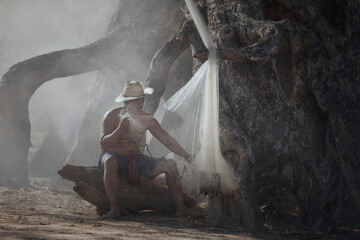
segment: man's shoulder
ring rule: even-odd
[[[148,127],[152,127],[151,126],[159,124],[158,120],[153,116],[149,114],[147,114],[145,120],[146,118],[146,121],[148,125]]]
[[[146,112],[142,111],[141,115],[144,119],[152,121],[155,121],[153,120],[157,121],[155,117],[152,115]]]
[[[118,116],[123,107],[116,107],[118,108],[113,108],[109,110],[105,113],[104,118],[111,118],[115,116]]]
[[[150,114],[146,112],[142,111],[141,115],[148,118],[149,119],[155,118],[153,116],[153,115]]]

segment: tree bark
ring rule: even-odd
[[[329,12],[326,5],[320,2],[316,5],[290,0],[288,1],[277,1],[283,6],[287,8],[297,16],[301,23],[297,23],[290,40],[294,65],[292,70],[295,74],[295,86],[290,104],[298,121],[307,129],[311,146],[320,152],[316,165],[319,175],[322,180],[321,191],[329,193],[328,185],[337,175],[337,169],[341,168],[343,176],[346,182],[353,200],[360,206],[359,177],[357,173],[360,169],[358,161],[360,154],[359,145],[360,123],[359,119],[360,111],[358,101],[360,96],[359,79],[359,54],[358,41],[354,38],[358,33],[358,25],[349,28],[348,21],[341,24],[343,15],[352,23],[359,22],[359,4],[354,5],[354,1],[345,1],[332,6],[337,12]],[[339,211],[337,205],[341,206],[341,201],[332,202],[325,197],[324,202],[333,204],[335,209],[329,211]],[[349,17],[353,13],[355,14]]]
[[[226,196],[209,198],[209,215],[210,223],[216,226],[224,224],[240,222],[251,228],[258,228],[261,224],[258,208],[254,202],[254,169],[272,168],[276,174],[281,174],[284,166],[288,163],[292,165],[294,172],[292,181],[296,195],[309,224],[314,228],[318,228],[324,224],[325,209],[328,204],[330,191],[328,184],[331,179],[332,166],[329,162],[333,161],[331,147],[336,145],[335,136],[345,135],[341,143],[348,143],[337,148],[339,153],[346,149],[347,161],[340,156],[340,161],[347,183],[352,186],[351,192],[355,201],[360,196],[355,185],[358,177],[354,174],[358,169],[353,160],[358,159],[358,107],[354,104],[359,96],[359,81],[349,81],[347,76],[351,76],[350,71],[358,71],[355,54],[357,53],[347,40],[336,32],[321,15],[321,4],[313,4],[294,1],[278,1],[270,4],[279,11],[269,17],[277,20],[264,21],[263,6],[260,1],[221,2],[215,1],[197,1],[219,48],[219,58],[223,60],[220,65],[220,107],[222,150],[228,161],[237,171],[242,180],[241,185],[247,185],[230,197]],[[337,66],[340,72],[347,72],[340,77],[347,83],[342,86],[352,86],[351,90],[345,87],[342,98],[346,103],[339,108],[335,106],[323,106],[322,102],[329,105],[329,100],[339,96],[335,89],[342,88],[332,80],[331,92],[326,80],[318,81],[335,72],[329,70],[326,62],[331,62],[336,55],[346,62],[347,70],[336,59],[333,66]],[[207,57],[207,52],[197,38],[192,44],[193,57],[202,59]],[[312,185],[304,184],[306,176],[310,177]],[[240,206],[232,202],[230,198],[239,200]],[[194,69],[202,62],[195,59]],[[328,54],[321,60],[324,50]],[[355,113],[355,117],[351,117],[346,113]],[[313,79],[317,84],[312,84],[308,79]],[[167,82],[162,80],[162,90]],[[348,50],[340,54],[338,49]],[[286,7],[289,12],[282,16]],[[162,75],[166,76],[167,72],[163,70]],[[233,210],[226,213],[225,208]],[[282,64],[275,62],[276,57]],[[288,79],[289,74],[295,79]],[[331,111],[329,118],[325,115]],[[331,122],[338,123],[334,127]],[[283,63],[290,60],[291,64]],[[239,217],[242,213],[245,218]],[[161,95],[155,98],[160,99]]]
[[[146,85],[154,89],[154,93],[148,97],[145,103],[144,108],[147,112],[153,115],[157,109],[159,105],[160,99],[163,95],[167,86],[168,76],[171,67],[175,61],[184,51],[190,47],[191,35],[194,35],[194,24],[190,21],[185,21],[176,34],[163,46],[156,52],[151,62],[150,68],[146,80]]]

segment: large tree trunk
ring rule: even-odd
[[[260,169],[271,168],[275,174],[281,174],[286,164],[290,164],[294,172],[292,176],[293,191],[310,225],[315,228],[319,228],[329,213],[324,210],[334,202],[329,201],[332,178],[338,175],[332,172],[341,164],[346,179],[351,186],[353,199],[357,202],[359,185],[355,186],[358,176],[354,174],[358,169],[354,161],[358,160],[359,107],[355,104],[359,97],[359,82],[351,80],[359,75],[351,75],[350,71],[357,72],[358,59],[357,50],[335,33],[320,13],[321,9],[316,9],[309,4],[287,1],[270,2],[252,1],[226,1],[197,1],[220,50],[219,57],[224,60],[220,65],[220,117],[222,148],[223,154],[236,170],[242,180],[239,191],[229,196],[216,197],[210,198],[209,211],[209,220],[212,225],[236,224],[241,223],[251,228],[258,228],[261,224],[258,207],[255,201],[254,182],[254,168]],[[160,68],[155,65],[167,66],[173,63],[168,56],[160,57],[170,43],[176,49],[171,39],[154,57],[147,80],[149,85],[160,89],[147,102],[147,110],[152,114],[156,109],[167,83],[162,76],[166,75],[169,68]],[[334,90],[329,91],[326,76],[331,72],[326,62],[332,62],[332,56],[340,57],[350,69],[343,69],[343,64],[334,64],[338,69],[345,84],[353,87],[341,91],[341,98],[346,104],[323,106],[322,102],[326,103],[339,96],[335,90],[338,84],[333,85]],[[196,58],[208,57],[199,38],[192,34],[187,37]],[[333,156],[336,136],[345,136],[343,143],[350,144],[335,151],[340,155],[339,163],[334,166]],[[316,81],[320,86],[311,85],[308,79],[312,71],[317,71]],[[345,207],[343,201],[335,202],[336,212]],[[320,61],[321,55],[316,49],[330,52]],[[310,28],[305,26],[303,22],[309,22],[313,24]],[[195,60],[194,69],[202,63]],[[344,161],[342,155],[344,150],[348,159]],[[311,180],[311,185],[306,184],[307,175]],[[310,11],[316,12],[316,16],[311,16]],[[355,114],[355,116],[343,113],[344,111]],[[328,36],[335,40],[329,43]],[[316,30],[320,33],[319,37],[315,36]],[[312,54],[303,55],[306,50]],[[340,52],[332,52],[338,47]],[[334,135],[334,127],[339,128]],[[177,35],[184,32],[181,28]],[[264,22],[264,16],[270,20]],[[291,21],[280,21],[286,18]],[[333,120],[336,126],[330,125]],[[164,126],[172,124],[167,122]]]

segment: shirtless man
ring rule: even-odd
[[[128,174],[128,166],[130,159],[135,162],[140,175],[152,179],[162,173],[165,173],[167,185],[176,202],[176,215],[179,216],[189,213],[189,209],[184,206],[182,188],[179,178],[180,177],[174,160],[155,157],[150,157],[142,154],[140,150],[140,142],[144,133],[147,130],[171,151],[178,155],[183,157],[186,161],[191,162],[192,158],[178,143],[175,139],[170,136],[160,125],[156,119],[142,110],[145,95],[153,93],[153,89],[147,88],[144,90],[140,82],[132,81],[127,82],[123,93],[114,101],[119,102],[124,102],[124,106],[112,109],[107,112],[103,118],[100,142],[102,153],[99,160],[99,167],[105,170],[103,179],[111,207],[109,212],[103,215],[103,218],[114,218],[119,217],[119,213],[117,193],[118,185],[118,178],[124,174]]]

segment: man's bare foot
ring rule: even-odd
[[[120,217],[120,214],[117,213],[113,211],[108,211],[110,212],[104,213],[101,217],[101,219],[116,219]]]

